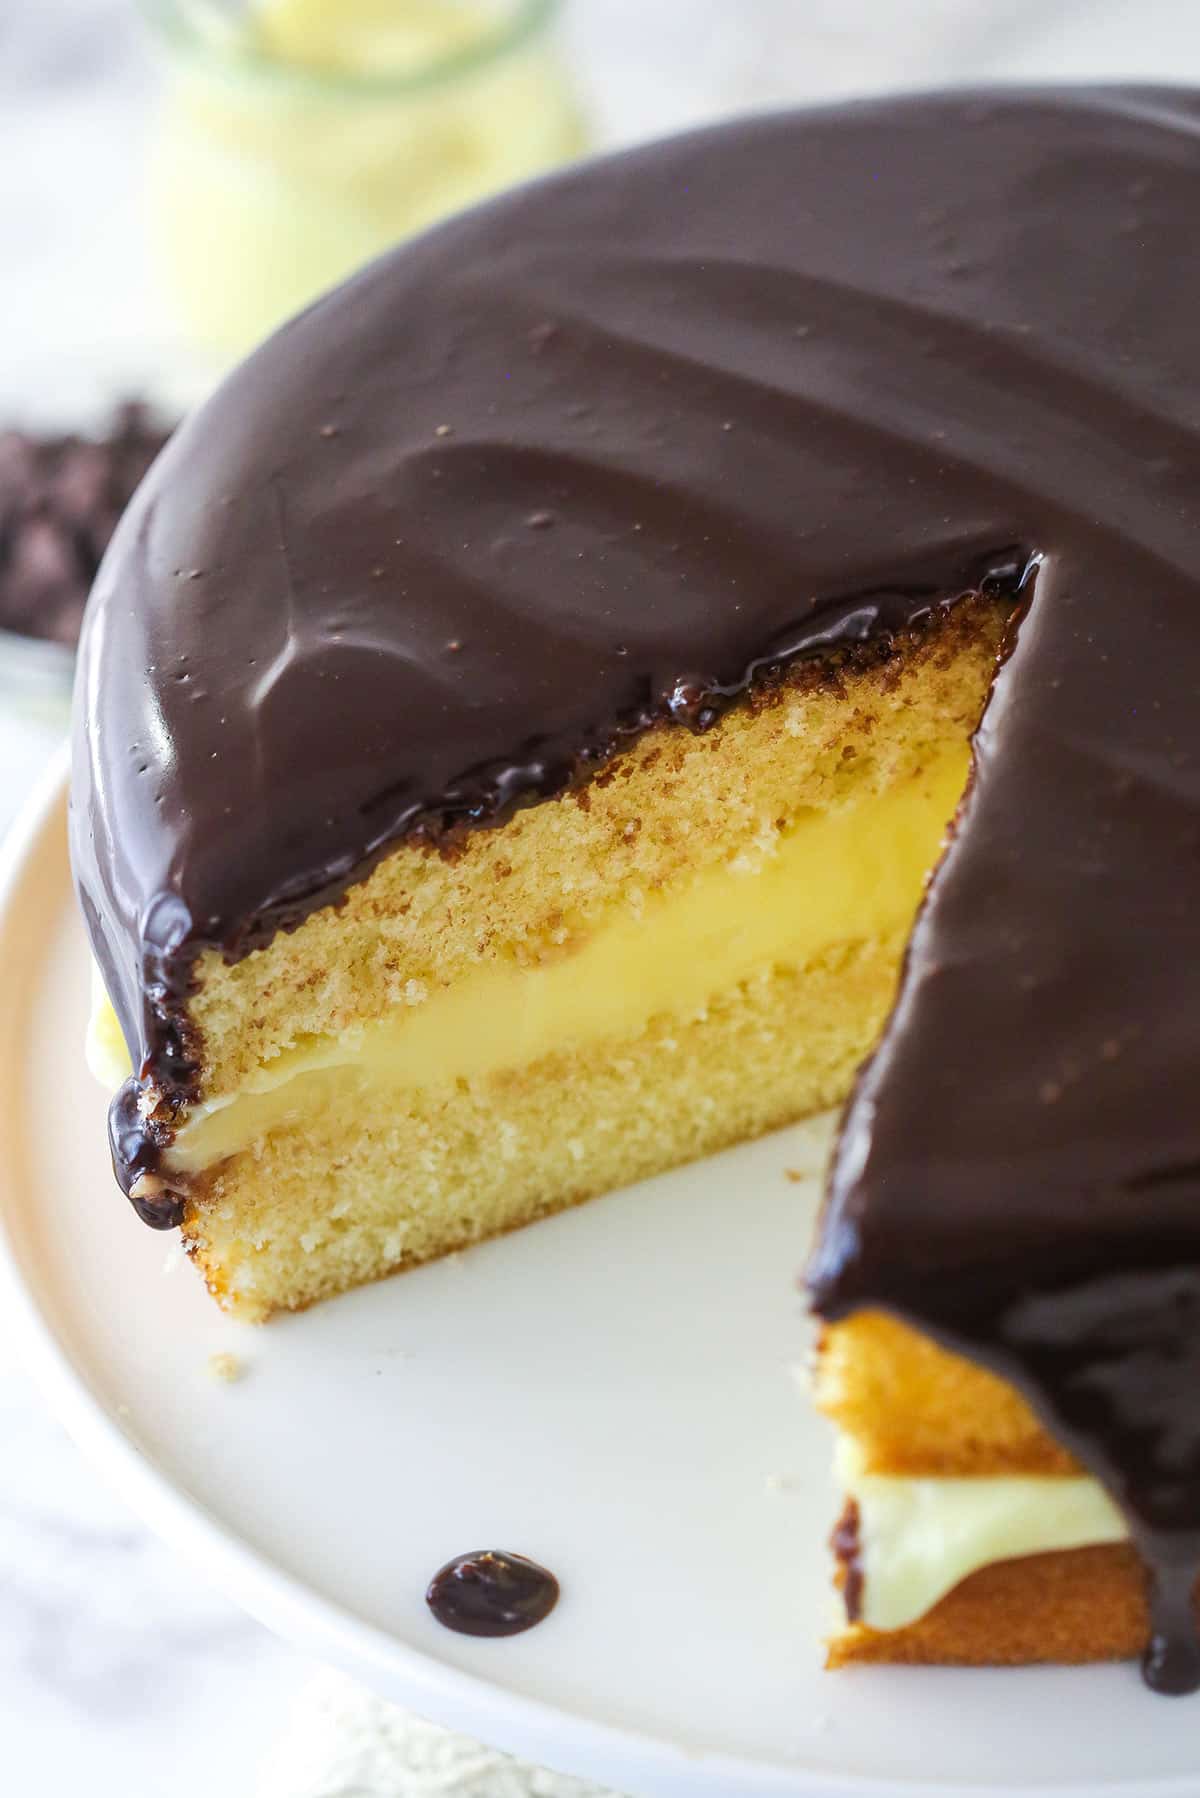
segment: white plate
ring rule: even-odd
[[[422,1713],[528,1756],[647,1798],[986,1793],[1195,1794],[1200,1787],[1200,1708],[1147,1695],[1132,1667],[966,1672],[875,1669],[824,1675],[818,1641],[830,1614],[825,1539],[833,1511],[826,1432],[796,1390],[808,1332],[794,1284],[816,1202],[816,1182],[791,1183],[784,1169],[819,1165],[828,1126],[798,1128],[257,1332],[223,1320],[186,1264],[167,1271],[169,1240],[140,1226],[113,1186],[104,1143],[104,1099],[82,1067],[88,959],[69,888],[60,770],[9,841],[0,896],[0,1294],[55,1409],[145,1517],[268,1625]],[[478,1642],[439,1629],[422,1602],[428,1576],[453,1553],[494,1545],[540,1558],[561,1576],[564,1597],[548,1622],[518,1639]],[[244,1358],[246,1377],[231,1387],[213,1379],[207,1358],[222,1349]]]

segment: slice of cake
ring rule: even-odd
[[[761,692],[701,735],[666,726],[649,731],[589,784],[448,843],[419,841],[394,849],[344,898],[230,965],[211,947],[198,957],[177,1025],[197,1066],[197,1085],[179,1102],[162,1086],[128,1085],[115,1112],[116,1156],[134,1202],[152,1221],[177,1222],[214,1295],[246,1317],[298,1307],[777,1126],[839,1099],[882,1024],[924,880],[967,776],[967,734],[982,705],[1004,613],[980,603],[868,653],[842,652]]]
[[[846,1507],[834,1541],[849,1618],[833,1659],[1066,1660],[1135,1652],[1151,1637],[1150,1677],[1171,1689],[1198,1683],[1190,1598],[1200,1555],[1200,1112],[1192,1090],[1200,979],[1200,535],[1196,496],[1200,331],[1179,251],[1200,197],[1196,101],[1184,94],[1084,90],[926,97],[752,121],[585,166],[456,220],[366,271],[261,348],[171,442],[123,521],[96,586],[81,656],[72,820],[77,881],[114,1020],[97,1019],[96,1055],[129,1045],[111,1128],[117,1176],[148,1222],[179,1226],[216,1296],[243,1316],[268,1316],[481,1238],[840,1099],[888,1020],[847,1108],[810,1285],[825,1327],[817,1394],[838,1425]]]

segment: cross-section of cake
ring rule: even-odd
[[[117,1176],[147,1222],[178,1227],[216,1297],[245,1317],[299,1307],[843,1100],[852,1084],[810,1283],[824,1325],[817,1395],[838,1423],[847,1506],[835,1537],[849,1620],[833,1659],[1065,1661],[1150,1651],[1156,1684],[1197,1683],[1191,1600],[1200,1542],[1200,1108],[1194,1096],[1200,989],[1200,300],[1183,251],[1200,196],[1200,104],[1180,93],[1086,90],[926,97],[751,121],[586,165],[457,219],[375,265],[268,341],[171,441],[118,530],[90,605],[79,674],[72,822],[74,866],[104,988],[92,1049],[117,1086],[111,1136]]]
[[[966,778],[968,730],[982,706],[1000,621],[978,606],[871,654],[840,654],[795,675],[701,735],[671,725],[650,731],[593,781],[487,829],[397,847],[346,897],[229,965],[215,946],[202,952],[174,1024],[198,1078],[188,1097],[158,1083],[127,1087],[115,1113],[116,1153],[134,1201],[153,1221],[178,1222],[214,1293],[244,1316],[297,1307],[781,1124],[839,1099],[883,1021],[924,879]],[[221,774],[211,796],[218,808],[231,793]],[[214,679],[211,661],[179,687]],[[213,713],[229,701],[213,694],[195,703]],[[343,677],[334,649],[326,678]]]

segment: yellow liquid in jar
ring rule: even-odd
[[[320,73],[356,76],[364,73],[413,75],[442,57],[467,51],[486,34],[490,20],[485,8],[469,4],[446,5],[443,0],[348,0],[266,0],[251,17],[249,31],[255,49],[277,60]]]
[[[302,306],[391,245],[463,206],[568,158],[582,147],[582,129],[567,79],[551,45],[536,35],[490,56],[484,48],[496,29],[496,14],[483,5],[442,0],[266,0],[201,56],[175,64],[152,169],[152,207],[158,244],[172,300],[189,336],[223,358],[240,355]],[[422,71],[448,64],[442,77],[421,81]]]

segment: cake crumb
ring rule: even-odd
[[[787,1166],[784,1170],[785,1178],[792,1183],[801,1183],[811,1177],[811,1171],[804,1169]]]
[[[243,1377],[245,1369],[242,1361],[234,1354],[228,1351],[211,1354],[208,1360],[208,1371],[213,1378],[224,1383],[235,1383]]]

